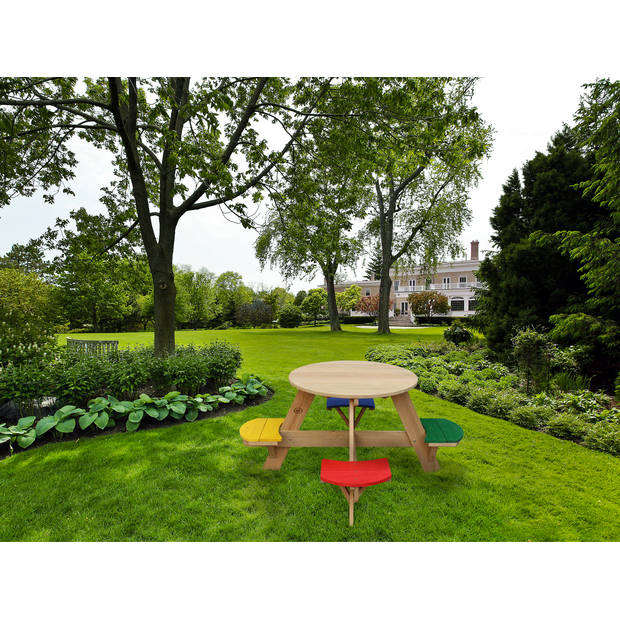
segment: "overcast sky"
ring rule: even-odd
[[[484,119],[494,127],[495,133],[492,154],[483,166],[483,178],[471,194],[470,205],[474,218],[461,237],[462,244],[468,249],[471,239],[479,239],[482,252],[490,247],[491,230],[489,217],[501,194],[502,185],[513,168],[519,168],[538,151],[544,151],[550,138],[565,122],[570,123],[578,105],[582,84],[595,78],[595,74],[552,78],[546,76],[520,77],[507,76],[482,78],[478,83],[474,100]],[[205,267],[218,274],[229,269],[240,273],[248,285],[280,286],[284,282],[278,272],[267,267],[262,272],[254,253],[255,232],[228,221],[217,208],[187,214],[181,219],[176,236],[175,264],[188,264],[194,269]],[[99,210],[99,189],[110,180],[110,168],[105,154],[84,143],[76,143],[80,164],[76,171],[76,180],[72,185],[76,197],[59,194],[54,205],[44,204],[39,195],[15,200],[0,212],[0,254],[6,253],[14,242],[23,243],[39,235],[59,217],[82,206],[90,210]],[[312,282],[298,280],[291,283],[290,288],[293,292],[323,282],[318,275]],[[349,271],[348,275],[362,277],[361,265],[356,274]]]

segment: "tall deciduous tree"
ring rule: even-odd
[[[481,119],[476,109],[471,103],[475,80],[467,78],[407,78],[403,79],[367,79],[353,87],[358,89],[360,106],[366,111],[359,124],[371,147],[367,152],[366,161],[373,175],[376,200],[373,218],[367,230],[381,241],[380,304],[378,326],[379,333],[389,333],[389,316],[391,280],[390,270],[396,263],[434,265],[444,253],[457,254],[459,249],[457,238],[471,214],[467,206],[468,190],[478,179],[480,161],[490,148],[491,130]]]
[[[322,115],[308,123],[307,139],[297,141],[287,167],[279,167],[280,175],[270,193],[271,205],[256,245],[256,253],[263,266],[268,261],[277,266],[285,277],[312,277],[319,269],[325,280],[331,331],[341,330],[334,286],[339,276],[339,268],[355,264],[362,250],[362,244],[352,230],[355,221],[365,215],[369,199],[368,178],[363,164],[366,153],[362,153],[356,127],[347,116],[354,116],[356,100],[346,95],[323,103],[316,108]]]
[[[107,189],[108,208],[115,204],[131,230],[138,226],[150,268],[154,290],[155,351],[160,355],[174,351],[175,304],[176,290],[172,264],[177,224],[188,212],[223,205],[238,216],[244,225],[249,225],[245,203],[254,189],[253,200],[260,200],[259,187],[301,134],[316,104],[327,92],[329,80],[303,79],[293,84],[281,78],[205,78],[192,83],[186,77],[145,79],[112,77],[105,79],[44,78],[1,78],[0,83],[0,206],[9,203],[14,195],[30,196],[39,188],[50,203],[57,188],[70,192],[70,183],[77,160],[68,140],[75,136],[111,152],[116,176]],[[280,145],[270,150],[259,122],[265,120],[275,120],[285,129]]]

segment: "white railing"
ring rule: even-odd
[[[398,293],[420,292],[427,290],[442,290],[465,289],[472,289],[485,288],[482,282],[474,282],[443,283],[415,286],[400,286],[393,292]]]

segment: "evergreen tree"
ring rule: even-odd
[[[582,307],[586,300],[586,288],[579,276],[577,262],[560,252],[559,243],[546,238],[545,244],[537,243],[530,234],[551,233],[568,228],[583,231],[591,230],[603,214],[601,207],[587,198],[574,186],[590,177],[592,158],[578,149],[572,131],[565,127],[550,141],[547,154],[539,153],[522,167],[522,183],[516,171],[511,174],[503,188],[504,192],[491,218],[495,233],[492,238],[499,251],[482,262],[477,276],[487,284],[487,289],[477,293],[478,305],[476,319],[492,348],[502,352],[510,347],[510,339],[516,330],[531,325],[543,328],[549,328],[549,315],[572,311]]]
[[[364,276],[367,280],[376,280],[380,279],[381,269],[382,255],[382,251],[380,242],[377,242],[370,256],[368,264],[365,271]]]

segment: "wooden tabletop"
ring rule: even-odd
[[[298,389],[317,395],[328,397],[351,398],[379,398],[405,393],[417,386],[418,379],[416,375],[410,371],[400,367],[381,363],[354,360],[356,361],[339,361],[316,363],[300,367],[292,371],[289,375],[289,383]]]

